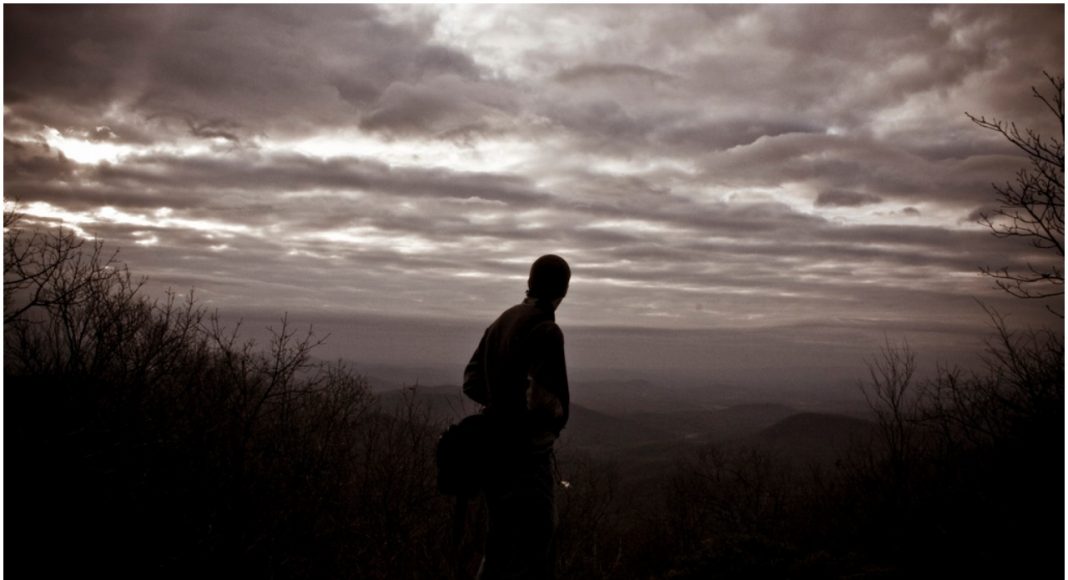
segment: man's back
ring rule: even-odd
[[[556,325],[552,303],[530,298],[506,310],[486,330],[465,371],[463,392],[475,401],[486,406],[487,412],[520,429],[534,440],[544,443],[546,435],[558,436],[568,417],[569,397],[562,330]]]

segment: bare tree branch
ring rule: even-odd
[[[967,117],[978,126],[998,133],[1028,157],[1030,166],[1019,171],[1014,181],[1001,185],[993,184],[1000,207],[989,214],[981,214],[979,222],[989,228],[995,237],[1027,239],[1035,248],[1054,251],[1059,258],[1043,265],[1027,264],[1026,271],[1011,270],[1007,267],[995,268],[984,266],[979,271],[994,279],[997,286],[1012,296],[1024,299],[1045,299],[1064,295],[1063,286],[1064,230],[1064,154],[1063,141],[1057,138],[1045,138],[1030,128],[1021,132],[1014,123],[966,113]],[[1062,136],[1064,131],[1064,103],[1063,99],[1064,79],[1044,73],[1051,87],[1046,94],[1032,86],[1032,95],[1055,115],[1060,124]],[[1047,305],[1046,309],[1063,319],[1063,312],[1059,312]]]

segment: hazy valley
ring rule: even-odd
[[[654,462],[668,464],[706,446],[760,449],[796,464],[832,461],[848,451],[851,445],[867,442],[875,425],[870,419],[871,412],[860,397],[854,400],[767,402],[771,393],[757,392],[746,402],[742,389],[710,386],[689,388],[662,387],[645,380],[600,381],[573,383],[569,423],[557,445],[559,455],[588,454],[598,459],[617,463],[625,473]],[[479,410],[479,406],[464,396],[459,385],[396,387],[393,381],[371,378],[370,382],[384,408],[395,411],[411,401],[428,415],[432,422],[447,425]],[[385,388],[375,388],[376,381]]]

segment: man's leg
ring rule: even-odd
[[[486,492],[488,526],[485,553],[478,576],[479,580],[548,580],[554,577],[555,567],[553,536],[557,525],[552,474],[548,456],[538,456],[518,469],[514,477]]]

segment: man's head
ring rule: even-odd
[[[549,301],[555,301],[561,299],[567,294],[570,276],[570,268],[566,261],[558,256],[550,254],[540,257],[532,264],[528,281],[528,296]]]

